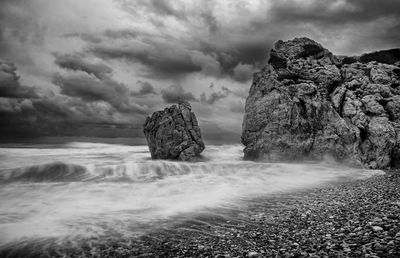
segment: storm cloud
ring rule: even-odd
[[[86,134],[92,131],[109,136],[128,135],[130,130],[139,135],[133,128],[140,128],[146,115],[182,98],[191,101],[206,139],[221,140],[220,134],[229,136],[224,141],[239,141],[244,103],[251,83],[252,75],[264,66],[274,42],[304,36],[312,38],[336,54],[357,55],[375,50],[399,47],[400,33],[400,2],[395,0],[257,0],[253,1],[235,0],[212,0],[196,1],[174,0],[93,0],[79,1],[75,0],[53,1],[2,0],[0,4],[0,59],[5,61],[0,62],[0,111],[4,128],[9,124],[9,131],[44,131],[50,134]]]
[[[164,77],[175,76],[189,73],[200,72],[201,70],[201,66],[194,63],[189,53],[182,49],[182,50],[166,43],[164,44],[159,44],[155,43],[152,45],[140,43],[130,46],[94,46],[90,51],[95,55],[106,60],[114,59],[118,59],[132,62],[136,62],[146,66],[149,70],[146,76],[159,77]]]
[[[76,55],[65,55],[55,54],[56,59],[55,63],[62,68],[71,70],[76,71],[83,71],[89,74],[93,75],[99,79],[101,79],[105,76],[112,73],[113,70],[108,66],[102,63],[91,63],[84,60],[80,57]]]
[[[13,98],[38,98],[34,88],[21,85],[19,79],[20,81],[20,77],[16,74],[17,67],[12,63],[8,63],[0,61],[0,97]]]
[[[143,96],[151,94],[157,94],[153,85],[148,82],[144,81],[139,81],[136,83],[140,85],[140,89],[138,91],[132,92],[131,91],[131,95],[136,96]]]
[[[204,104],[212,105],[217,101],[223,99],[227,97],[232,93],[228,88],[224,87],[222,87],[222,90],[218,91],[214,91],[214,84],[211,84],[209,88],[213,91],[207,96],[207,95],[204,91],[200,96],[200,102]]]
[[[117,107],[130,113],[129,118],[125,121],[120,121],[117,114],[118,110],[109,103],[102,101],[82,101],[86,98],[103,99],[109,100],[109,98],[102,92],[103,88],[95,86],[98,95],[88,91],[77,91],[72,94],[56,95],[52,92],[38,94],[36,88],[29,86],[21,86],[17,74],[17,67],[12,63],[8,63],[0,62],[0,140],[6,140],[10,137],[28,137],[60,135],[80,136],[84,135],[89,136],[112,137],[117,131],[119,136],[141,136],[141,132],[132,123],[128,123],[128,120],[133,121],[137,120],[142,121],[144,112],[142,107],[129,105],[125,107],[119,101]],[[85,74],[90,77],[89,84],[84,85],[91,87],[90,83],[98,78]],[[73,83],[74,87],[84,86],[78,83]],[[113,92],[108,95],[113,96]],[[75,98],[75,93],[78,98]]]
[[[161,94],[162,98],[165,102],[166,103],[177,103],[179,99],[185,100],[188,101],[198,101],[191,92],[186,92],[182,86],[177,84],[174,84],[165,89],[161,90]]]
[[[55,74],[53,79],[53,83],[61,88],[61,93],[68,96],[81,98],[82,100],[89,101],[105,101],[121,112],[133,112],[145,114],[145,110],[138,105],[134,104],[132,100],[129,99],[130,93],[129,89],[123,84],[116,81],[110,77],[112,70],[110,67],[100,63],[92,63],[84,60],[76,56],[69,55],[61,56],[56,54],[56,64],[67,70],[72,70],[79,73],[65,75]]]

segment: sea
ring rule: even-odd
[[[367,178],[384,172],[377,170],[367,170],[360,168],[353,168],[331,162],[313,163],[276,163],[243,161],[243,146],[239,144],[227,145],[208,145],[202,154],[204,160],[196,162],[184,162],[164,160],[152,160],[147,145],[129,145],[121,143],[101,143],[69,141],[60,143],[14,143],[0,144],[0,249],[22,246],[31,243],[62,245],[68,242],[78,244],[88,239],[125,238],[134,238],[142,235],[158,226],[176,222],[177,218],[189,218],[198,214],[217,213],[222,209],[246,209],[246,203],[253,199],[294,192],[333,183]]]

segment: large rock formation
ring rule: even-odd
[[[187,161],[198,157],[205,147],[201,137],[200,129],[196,118],[193,112],[191,112],[191,105],[185,101],[179,101],[178,106],[174,105],[161,111],[154,112],[151,117],[147,117],[144,126],[144,133],[147,140],[151,155],[153,159],[170,159]]]
[[[328,154],[339,160],[345,160],[358,163],[370,168],[385,168],[398,165],[400,153],[400,49],[376,52],[358,57],[339,57],[334,55],[315,41],[307,38],[296,38],[285,42],[279,40],[271,51],[269,63],[261,71],[254,74],[254,78],[246,103],[243,125],[242,142],[245,146],[244,153],[246,159],[263,159],[273,161],[281,161],[306,159],[319,160]]]

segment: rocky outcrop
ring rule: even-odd
[[[244,153],[246,159],[264,159],[272,161],[303,160],[301,159],[319,160],[328,155],[340,160],[345,160],[358,163],[370,168],[385,168],[398,165],[400,154],[400,58],[398,49],[371,53],[357,57],[338,57],[313,40],[306,38],[296,38],[285,42],[279,40],[271,51],[269,63],[261,71],[254,74],[254,78],[246,103],[243,125],[242,142],[245,146]]]
[[[178,106],[174,105],[161,111],[154,112],[151,117],[147,117],[144,126],[144,133],[153,159],[168,159],[188,161],[198,157],[205,147],[201,137],[200,129],[196,118],[193,112],[191,112],[191,104],[185,101],[179,101]]]

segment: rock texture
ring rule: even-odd
[[[191,110],[191,104],[185,101],[179,101],[178,106],[174,105],[161,111],[154,112],[151,117],[147,117],[144,126],[144,133],[153,159],[168,159],[188,161],[198,157],[205,147],[201,137],[201,134],[195,114]]]
[[[400,49],[381,51],[363,55],[359,57],[340,57],[333,54],[318,43],[308,38],[296,38],[286,42],[278,41],[271,53],[268,65],[255,74],[246,103],[243,125],[242,142],[245,146],[244,153],[246,159],[264,159],[273,161],[310,159],[318,160],[328,155],[337,159],[358,163],[370,168],[384,168],[400,166]]]

